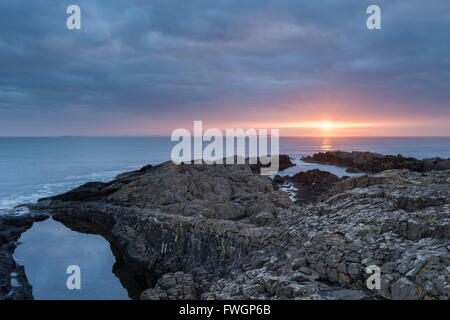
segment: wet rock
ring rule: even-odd
[[[100,200],[101,198],[113,193],[119,189],[119,186],[114,186],[110,183],[94,182],[89,182],[73,190],[59,196],[57,199],[61,201],[91,201]],[[40,200],[41,201],[49,200],[49,198],[45,198]],[[53,200],[57,198],[52,198]]]
[[[279,155],[279,170],[277,171],[282,171],[295,166],[295,163],[292,163],[291,158],[287,155]],[[254,173],[261,173],[261,168],[268,167],[270,167],[270,164],[262,164],[259,158],[258,158],[256,164],[250,164],[250,167]],[[249,163],[249,159],[246,159],[246,163]]]
[[[17,241],[23,233],[32,226],[35,221],[42,221],[48,218],[49,216],[45,214],[28,214],[16,215],[0,215],[0,300],[28,300],[33,299],[32,288],[27,279],[23,266],[18,265],[13,258],[12,255],[17,245]]]
[[[412,171],[425,172],[433,170],[446,170],[450,169],[450,159],[444,159],[438,158],[419,160],[412,158],[407,158],[400,155],[395,156],[391,155],[384,155],[368,152],[358,152],[330,151],[328,152],[315,154],[311,156],[303,157],[302,160],[306,162],[340,166],[352,168],[350,172],[359,172],[378,173],[386,170],[399,169],[408,169]]]
[[[288,179],[289,181],[289,177],[287,176],[283,176],[283,177],[279,175],[275,175],[273,180],[276,185],[279,185],[285,183]]]
[[[296,197],[300,203],[315,201],[322,195],[331,190],[334,185],[341,180],[340,178],[335,175],[328,172],[323,171],[316,169],[312,170],[300,172],[289,178],[289,181],[297,188],[297,192]]]

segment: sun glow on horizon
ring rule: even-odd
[[[333,123],[326,121],[325,121],[321,123],[320,126],[322,129],[326,130],[330,129],[334,127]]]
[[[303,132],[303,135],[320,136],[344,136],[350,133],[355,134],[355,132],[363,132],[371,128],[374,129],[383,125],[380,123],[352,122],[345,122],[326,120],[322,120],[320,121],[290,122],[272,123],[270,127],[283,129],[290,130],[298,130],[299,132]]]
[[[318,121],[320,122],[299,122],[283,123],[277,124],[278,127],[285,128],[302,128],[321,129],[325,130],[341,128],[349,128],[366,127],[370,127],[375,126],[375,124],[369,123],[346,122]]]

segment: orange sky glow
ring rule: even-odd
[[[376,137],[399,136],[450,136],[450,116],[445,113],[438,116],[429,112],[425,109],[416,109],[413,113],[407,105],[392,104],[380,101],[364,104],[365,108],[361,108],[363,98],[354,100],[348,97],[339,99],[332,96],[326,95],[319,99],[295,103],[293,98],[273,103],[267,103],[262,105],[237,107],[232,111],[227,104],[213,112],[192,110],[192,112],[183,112],[176,117],[160,114],[136,117],[132,115],[121,115],[121,121],[110,127],[106,135],[149,135],[170,136],[172,131],[179,128],[184,128],[192,132],[194,121],[203,121],[203,129],[217,128],[221,130],[230,129],[280,129],[280,136],[313,137]],[[107,120],[107,115],[103,115],[103,121]]]
[[[175,122],[167,123],[161,126],[153,125],[149,128],[147,119],[134,120],[133,133],[129,133],[129,127],[126,123],[122,128],[118,126],[114,127],[114,133],[120,135],[122,130],[124,135],[160,135],[165,136],[170,135],[172,131],[178,128],[184,128],[192,132],[194,120],[203,120],[203,131],[212,128],[216,128],[223,131],[226,129],[280,129],[280,136],[317,137],[359,137],[415,136],[449,136],[449,127],[450,119],[428,119],[420,120],[412,119],[408,120],[400,119],[390,119],[390,121],[384,121],[381,119],[373,119],[373,121],[361,120],[360,121],[340,119],[336,120],[329,118],[317,119],[313,119],[306,121],[291,121],[284,119],[277,119],[277,121],[253,121],[249,119],[235,120],[201,119],[201,117],[193,117],[190,119],[179,119]],[[161,124],[165,123],[161,120]]]

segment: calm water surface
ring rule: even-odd
[[[17,248],[14,254],[15,261],[24,266],[27,277],[33,288],[34,299],[49,300],[67,299],[74,300],[81,299],[96,300],[107,299],[118,300],[129,299],[127,291],[121,284],[118,278],[111,272],[115,261],[108,242],[100,236],[75,232],[67,228],[62,224],[51,219],[37,223],[28,231],[24,233],[20,239],[21,244]],[[81,271],[81,290],[69,290],[66,285],[66,281],[70,274],[66,274],[67,266],[78,265]]]

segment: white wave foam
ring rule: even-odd
[[[291,167],[277,174],[283,175],[287,175],[292,176],[302,171],[306,171],[316,169],[323,171],[327,171],[339,177],[348,176],[353,176],[360,175],[360,173],[352,173],[346,172],[347,168],[343,167],[339,167],[331,165],[325,165],[321,164],[309,163],[294,158],[294,159],[290,160],[297,165],[293,167]]]
[[[105,182],[113,179],[119,174],[125,172],[122,170],[114,170],[112,171],[106,171],[94,173],[83,175],[75,175],[66,177],[65,180],[86,180],[91,181],[93,180]]]
[[[280,190],[287,192],[289,194],[289,198],[294,202],[296,201],[295,197],[297,189],[292,183],[288,182],[285,182],[280,188]]]
[[[39,199],[48,196],[50,196],[51,192],[38,192],[30,195],[18,196],[12,196],[8,198],[4,199],[0,199],[0,210],[12,209],[18,205],[26,203],[30,203],[35,202]]]
[[[127,170],[113,170],[111,171],[105,171],[83,175],[74,176],[76,175],[66,177],[63,182],[47,184],[43,184],[32,186],[26,186],[27,189],[34,190],[27,194],[14,194],[6,198],[0,199],[0,211],[9,211],[18,205],[26,203],[34,203],[43,198],[66,192],[90,181],[100,181],[104,182],[112,180],[119,174]]]
[[[21,208],[9,209],[0,209],[0,215],[12,215],[19,216],[21,215],[30,213],[29,209],[25,207],[19,207]]]

